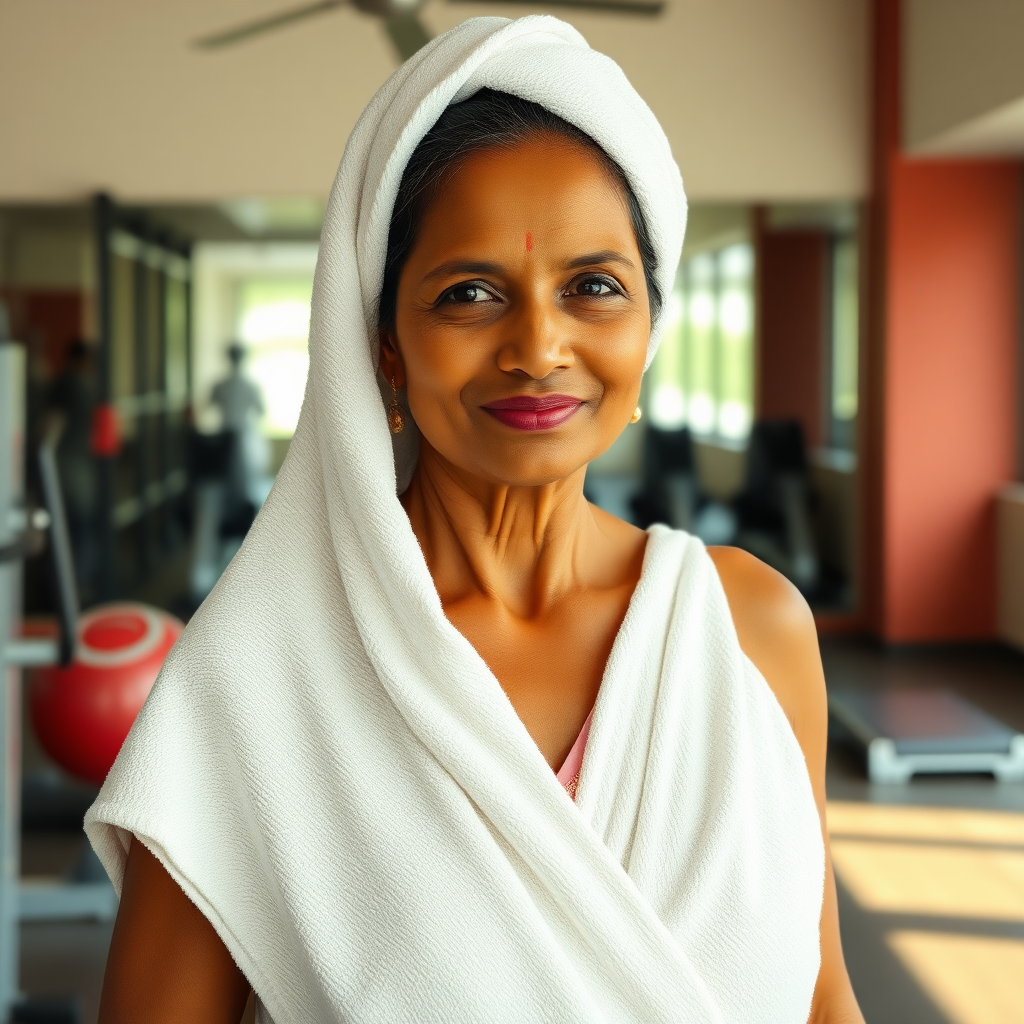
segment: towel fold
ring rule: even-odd
[[[415,432],[410,428],[392,445],[376,376],[375,323],[391,209],[407,158],[446,106],[486,85],[541,103],[590,134],[625,169],[650,226],[663,293],[671,291],[686,211],[679,174],[660,126],[612,61],[590,50],[575,30],[550,17],[470,20],[437,39],[396,72],[372,101],[350,138],[329,203],[314,287],[310,374],[300,422],[278,480],[241,550],[177,644],[89,815],[86,830],[118,889],[132,833],[153,852],[210,921],[257,992],[260,1020],[280,1024],[360,1022],[804,1023],[817,973],[824,851],[806,767],[791,729],[765,681],[741,652],[715,569],[699,540],[662,528],[652,529],[641,578],[611,655],[595,708],[575,805],[560,785],[481,657],[447,619],[409,522],[397,498],[415,464]]]

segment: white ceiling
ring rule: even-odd
[[[388,40],[374,19],[350,9],[339,10],[222,51],[197,51],[192,39],[291,6],[299,0],[1,0],[0,5],[0,202],[78,199],[100,189],[135,202],[216,202],[256,196],[326,196],[348,134],[364,105],[396,65]],[[682,168],[691,198],[699,200],[812,200],[856,197],[864,192],[866,160],[865,0],[672,0],[659,20],[594,13],[569,17],[594,46],[616,58],[662,120]],[[477,14],[520,16],[543,8],[429,1],[422,19],[436,33]]]

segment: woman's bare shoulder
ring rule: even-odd
[[[799,633],[809,628],[813,631],[813,617],[805,599],[797,588],[783,575],[747,551],[734,547],[709,547],[708,552],[717,569],[738,629],[748,633],[770,632],[774,634],[781,630]]]
[[[813,616],[803,596],[789,580],[754,556],[738,548],[712,547],[708,551],[717,569],[727,598],[741,648],[763,675],[790,721],[810,764],[823,755],[827,712],[824,679]]]
[[[805,758],[825,841],[827,871],[821,922],[821,944],[822,964],[814,993],[811,1020],[863,1022],[843,960],[835,892],[825,822],[825,766],[827,743],[827,702],[824,677],[813,616],[803,596],[786,578],[747,552],[734,548],[719,547],[708,549],[721,578],[742,649],[761,672],[789,720]]]

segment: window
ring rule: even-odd
[[[749,433],[752,417],[753,361],[753,253],[750,244],[736,243],[715,251],[694,256],[683,262],[666,309],[666,327],[659,352],[650,370],[649,413],[653,424],[666,430],[687,425],[696,433],[733,441],[744,440]]]
[[[199,242],[193,249],[192,398],[196,427],[205,434],[222,428],[221,410],[212,402],[213,387],[228,374],[228,348],[233,341],[241,342],[247,350],[242,372],[259,386],[265,411],[260,427],[265,437],[283,442],[292,435],[301,405],[308,366],[307,341],[311,293],[318,248],[315,242]],[[286,445],[273,445],[273,450],[283,455]]]
[[[839,236],[834,242],[832,268],[832,319],[830,363],[830,401],[831,421],[829,428],[831,447],[852,450],[855,446],[856,422],[858,407],[858,338],[859,330],[858,307],[858,261],[857,244],[855,238]]]
[[[680,339],[683,349],[684,378],[683,383],[688,424],[698,433],[712,433],[715,424],[716,372],[715,334],[715,261],[712,256],[702,255],[694,258],[686,265],[678,279],[686,312]]]
[[[309,360],[307,344],[312,286],[312,277],[257,278],[239,280],[237,296],[237,335],[247,349],[246,374],[260,388],[265,408],[263,427],[266,436],[287,439],[294,433],[302,403]]]

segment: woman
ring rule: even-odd
[[[311,371],[302,418],[276,487],[239,555],[179,643],[87,820],[88,832],[123,895],[103,995],[102,1021],[237,1021],[251,986],[261,1021],[859,1022],[842,959],[831,876],[823,841],[824,693],[812,619],[792,587],[755,560],[660,527],[645,534],[588,505],[581,492],[586,467],[635,416],[642,374],[656,350],[661,306],[679,258],[686,209],[677,170],[658,124],[615,66],[554,18],[473,19],[437,40],[391,77],[350,138],[324,226],[311,327]]]

